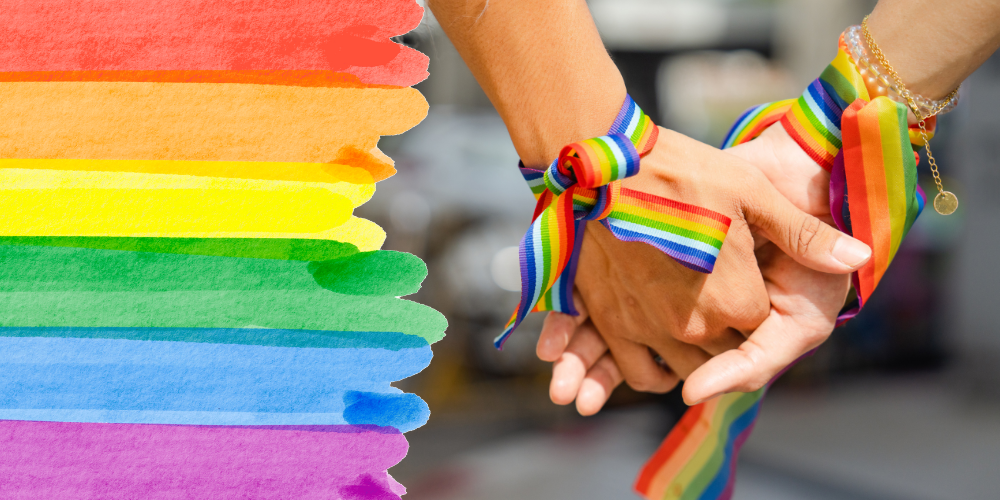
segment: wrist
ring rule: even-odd
[[[495,104],[506,124],[516,150],[525,165],[543,168],[548,166],[558,155],[561,149],[568,144],[595,137],[605,135],[618,113],[627,95],[623,80],[615,67],[613,72],[594,80],[604,80],[601,85],[593,84],[592,91],[567,95],[554,90],[534,97],[505,99],[499,100]]]

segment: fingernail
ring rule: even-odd
[[[834,258],[850,268],[856,268],[867,262],[871,256],[872,252],[868,246],[862,242],[847,236],[841,236],[836,241],[832,251],[832,254]]]

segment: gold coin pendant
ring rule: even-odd
[[[959,203],[957,197],[952,192],[946,191],[941,191],[936,196],[933,203],[935,209],[939,214],[946,215],[950,215],[956,211]]]

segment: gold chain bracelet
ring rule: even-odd
[[[945,103],[952,101],[959,89],[954,90],[924,117],[915,101],[914,96],[905,86],[900,77],[886,59],[884,54],[875,42],[868,28],[868,15],[862,20],[862,28],[865,40],[871,53],[875,56],[881,66],[890,74],[899,90],[899,95],[904,98],[909,108],[917,119],[921,137],[923,141],[928,161],[938,192],[934,199],[933,204],[936,211],[943,215],[949,215],[955,212],[958,206],[958,199],[954,193],[944,190],[937,163],[929,146],[929,139],[925,121],[941,112]]]

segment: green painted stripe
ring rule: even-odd
[[[0,245],[0,291],[102,291],[110,292],[229,290],[318,290],[323,288],[343,294],[400,296],[415,293],[426,276],[426,267],[419,258],[405,253],[385,251],[357,253],[341,259],[306,264],[300,261],[161,253],[134,252],[85,248]]]
[[[354,244],[328,240],[300,239],[212,238],[142,238],[120,237],[30,237],[9,236],[0,238],[0,245],[22,245],[87,248],[144,252],[253,258],[308,261],[322,261],[342,258],[359,252]]]

